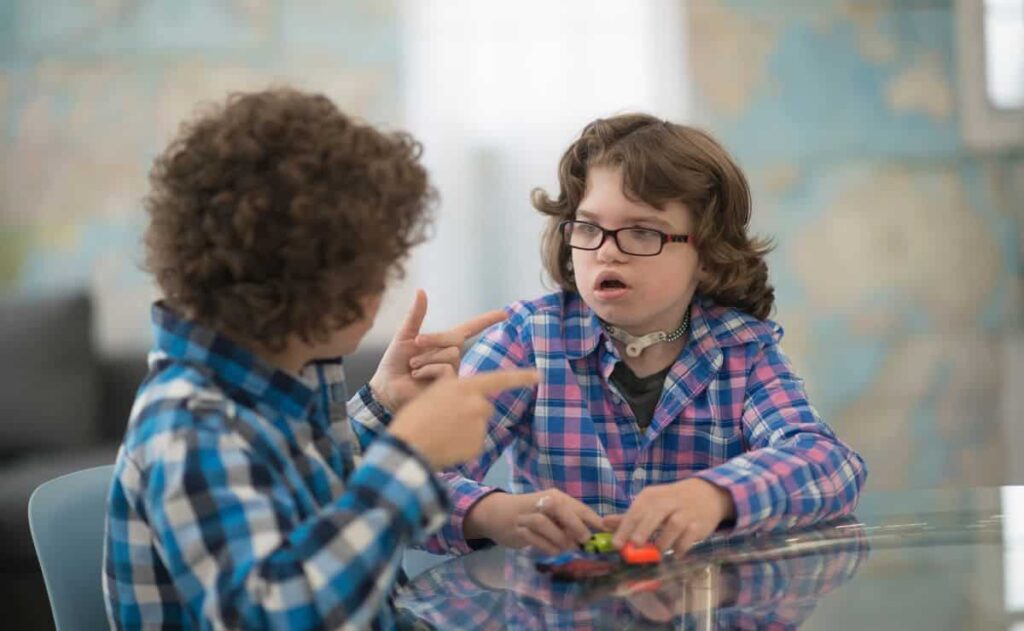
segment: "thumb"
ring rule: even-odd
[[[534,369],[516,369],[512,370],[500,370],[476,374],[460,380],[463,386],[471,389],[483,395],[493,395],[509,389],[521,388],[535,385],[538,380],[538,372]]]
[[[413,303],[403,322],[398,329],[395,338],[405,340],[413,339],[418,335],[427,312],[427,297],[425,292],[421,289],[417,289]]]

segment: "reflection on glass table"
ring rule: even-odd
[[[989,489],[866,494],[856,516],[812,528],[710,540],[681,556],[669,556],[657,567],[622,568],[609,576],[577,582],[559,581],[536,569],[536,555],[494,547],[449,561],[420,575],[401,590],[397,604],[419,629],[790,629],[1024,629],[1024,487]]]

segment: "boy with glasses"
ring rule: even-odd
[[[493,327],[465,356],[462,374],[510,367],[535,367],[541,372],[538,390],[505,393],[497,398],[483,455],[445,474],[456,506],[451,520],[430,543],[429,549],[465,552],[491,541],[510,547],[531,546],[550,553],[576,548],[595,531],[614,530],[614,546],[652,541],[662,549],[681,552],[721,528],[734,533],[803,525],[851,513],[867,473],[862,459],[823,422],[809,402],[802,382],[779,347],[782,328],[767,319],[775,302],[765,260],[770,244],[747,234],[752,202],[746,178],[724,149],[704,132],[635,113],[592,122],[566,151],[559,166],[560,190],[556,198],[534,190],[534,207],[550,218],[544,239],[544,264],[560,291],[507,307],[508,320]],[[493,461],[510,446],[513,464],[511,493],[480,483]]]

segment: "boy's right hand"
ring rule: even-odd
[[[537,384],[538,374],[533,368],[487,372],[461,378],[441,378],[402,408],[390,425],[388,431],[419,451],[435,469],[440,470],[466,461],[479,454],[482,449],[487,421],[493,413],[493,406],[488,397],[509,389],[529,387]]]
[[[466,539],[487,538],[502,546],[513,548],[533,547],[547,554],[555,554],[576,549],[590,538],[592,533],[605,530],[602,518],[592,509],[578,500],[557,489],[548,489],[540,492],[523,494],[492,493],[480,499],[470,510],[464,522],[464,535]]]

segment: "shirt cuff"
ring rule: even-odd
[[[364,385],[358,391],[348,402],[348,414],[355,418],[359,423],[377,434],[381,434],[393,419],[393,414],[376,399],[369,385]]]
[[[692,477],[700,478],[721,488],[728,492],[732,498],[736,513],[735,520],[730,523],[723,523],[723,530],[729,534],[753,531],[765,523],[771,516],[785,513],[788,500],[780,482],[774,474],[763,470],[741,459],[736,459],[718,466],[695,473]]]
[[[412,541],[418,540],[442,527],[451,508],[451,502],[446,490],[422,456],[402,440],[388,433],[383,433],[366,451],[361,465],[353,474],[349,482],[350,487],[360,494],[366,493],[379,498],[381,502],[392,506],[411,532]]]
[[[454,480],[448,480],[454,504],[451,516],[439,533],[445,551],[454,554],[467,554],[490,545],[490,540],[482,539],[466,540],[464,532],[465,518],[476,503],[489,494],[503,491],[499,488],[480,484],[474,481],[464,478],[458,478]]]

